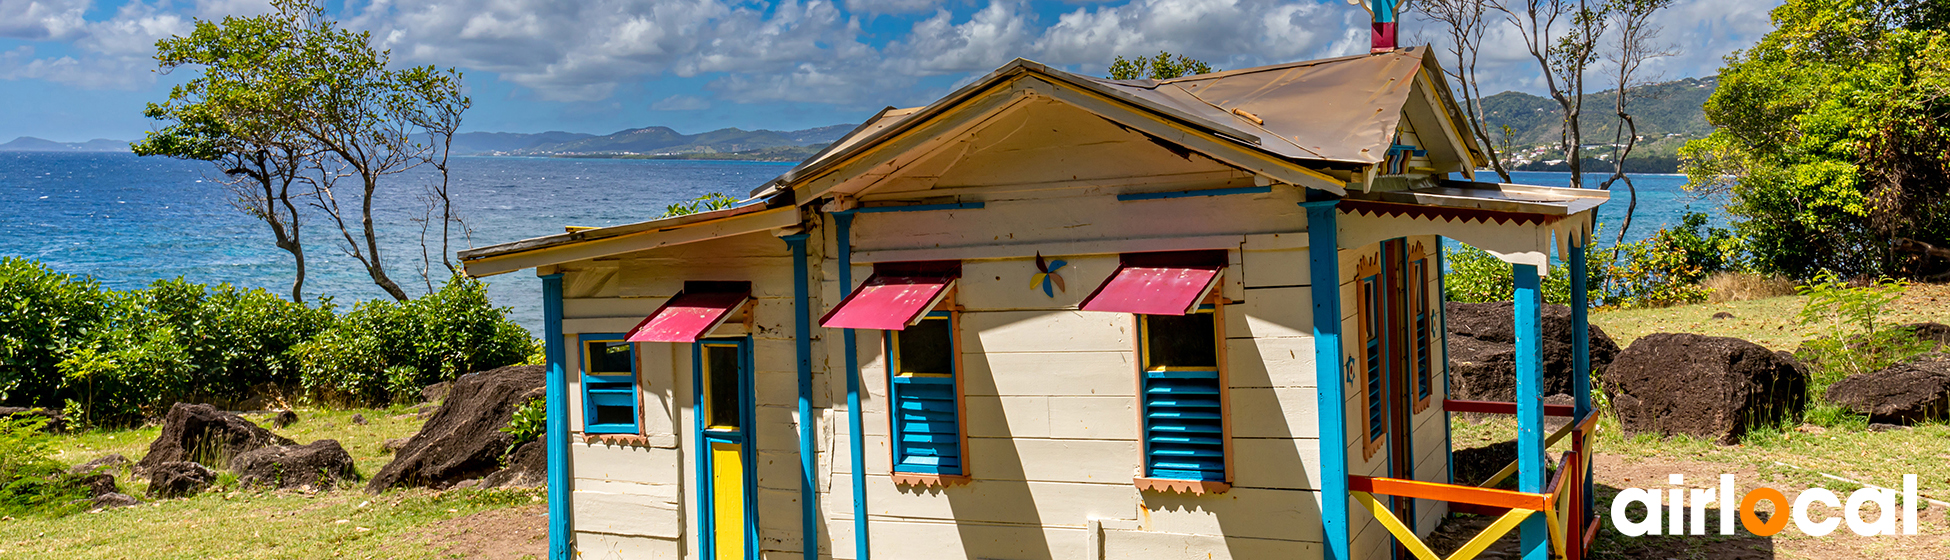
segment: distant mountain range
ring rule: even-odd
[[[84,142],[70,143],[58,142],[37,138],[24,136],[0,145],[0,152],[130,152],[129,142],[104,139],[95,139]]]
[[[1699,138],[1711,133],[1714,127],[1705,119],[1703,106],[1717,86],[1717,77],[1683,79],[1632,88],[1627,99],[1627,109],[1634,117],[1639,135],[1648,141],[1669,137]],[[1483,98],[1484,119],[1493,140],[1502,145],[1501,128],[1509,125],[1513,133],[1512,143],[1517,146],[1549,145],[1558,142],[1562,124],[1561,109],[1555,100],[1518,92],[1503,92]],[[1579,119],[1585,144],[1611,143],[1620,120],[1615,113],[1615,91],[1606,91],[1586,95]]]
[[[625,130],[604,136],[578,135],[556,132],[537,135],[518,135],[503,133],[468,133],[455,136],[455,154],[578,156],[681,156],[695,154],[725,154],[760,151],[774,148],[803,147],[833,142],[855,127],[851,123],[794,131],[752,130],[729,128],[690,135],[683,134],[667,127],[657,126]]]

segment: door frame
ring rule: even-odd
[[[744,467],[744,488],[743,495],[745,559],[752,560],[758,559],[758,512],[756,508],[756,441],[755,388],[753,382],[753,342],[750,335],[733,338],[704,338],[692,344],[693,382],[693,420],[696,444],[695,456],[698,503],[699,551],[702,558],[716,560],[716,507],[711,446],[715,443],[729,443],[739,445]],[[705,416],[704,348],[708,346],[736,346],[739,354],[740,431],[731,432],[707,429]]]
[[[1415,480],[1413,443],[1414,437],[1413,405],[1415,400],[1412,361],[1412,319],[1409,315],[1406,237],[1384,240],[1379,247],[1381,266],[1381,332],[1383,336],[1385,404],[1388,429],[1385,445],[1388,477],[1407,480]],[[1416,525],[1416,499],[1391,497],[1391,511],[1412,528]],[[1399,559],[1411,556],[1400,543],[1396,543],[1395,554]]]

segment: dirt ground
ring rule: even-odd
[[[426,543],[429,547],[438,550],[442,558],[457,558],[491,560],[520,560],[545,558],[548,550],[547,507],[544,503],[512,508],[491,510],[436,523],[418,530],[410,538]]]
[[[1842,526],[1824,538],[1804,535],[1791,523],[1784,531],[1771,537],[1755,536],[1737,525],[1735,536],[1718,535],[1718,513],[1709,513],[1707,536],[1659,536],[1627,537],[1618,533],[1610,522],[1610,503],[1619,488],[1670,489],[1669,475],[1684,474],[1687,488],[1715,487],[1720,474],[1735,474],[1738,495],[1761,485],[1779,489],[1791,499],[1800,491],[1816,485],[1834,491],[1845,500],[1856,487],[1819,478],[1811,473],[1761,473],[1752,468],[1704,461],[1664,458],[1637,458],[1600,454],[1595,458],[1596,505],[1602,524],[1590,558],[1602,559],[1747,560],[1875,560],[1899,558],[1934,559],[1950,558],[1950,517],[1943,506],[1929,506],[1920,512],[1917,535],[1863,537]],[[1438,554],[1445,556],[1473,537],[1493,519],[1463,515],[1446,522],[1428,541]],[[1504,559],[1517,557],[1518,539],[1514,531],[1477,558]],[[1841,516],[1840,511],[1826,512],[1818,507],[1812,513]],[[1877,514],[1865,512],[1866,519],[1875,519]],[[1760,510],[1771,513],[1771,508],[1763,503]]]

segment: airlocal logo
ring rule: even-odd
[[[1897,491],[1881,488],[1863,488],[1852,493],[1844,504],[1834,492],[1819,487],[1802,491],[1791,503],[1781,491],[1766,487],[1755,488],[1736,501],[1734,475],[1722,474],[1719,488],[1673,488],[1666,492],[1634,488],[1622,489],[1612,502],[1612,524],[1625,536],[1706,534],[1709,504],[1719,509],[1718,530],[1721,535],[1733,535],[1735,515],[1748,531],[1759,536],[1772,536],[1782,531],[1791,518],[1800,531],[1811,536],[1827,536],[1845,520],[1850,530],[1862,536],[1896,535]],[[1918,493],[1916,475],[1904,475],[1902,535],[1915,535],[1917,530]],[[1773,503],[1775,513],[1766,522],[1760,519],[1757,509],[1761,500]],[[1645,519],[1631,520],[1628,508],[1632,503],[1645,506]],[[1818,520],[1811,518],[1811,505],[1826,505],[1832,511]],[[1864,504],[1876,504],[1876,519],[1864,520]],[[1674,486],[1684,486],[1683,475],[1670,475],[1669,483]],[[1839,518],[1831,512],[1836,508],[1842,509]],[[1783,508],[1791,508],[1791,515],[1783,515]]]

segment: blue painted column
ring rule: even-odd
[[[1347,477],[1346,413],[1340,364],[1342,351],[1342,322],[1336,200],[1300,203],[1307,211],[1311,292],[1313,311],[1315,360],[1317,387],[1317,411],[1319,416],[1320,492],[1325,560],[1348,560],[1351,554],[1348,522],[1349,496]]]
[[[1442,248],[1446,239],[1437,236],[1435,263],[1435,268],[1438,281],[1436,309],[1440,317],[1438,324],[1443,359],[1440,364],[1443,380],[1443,390],[1436,400],[1438,404],[1442,404],[1450,393],[1451,385],[1446,306],[1446,256]],[[1453,456],[1453,439],[1452,428],[1453,414],[1447,411],[1444,404],[1443,420],[1445,440],[1444,444],[1447,483],[1455,484],[1455,464]]]
[[[566,380],[563,324],[563,274],[556,273],[541,276],[543,289],[544,343],[547,376],[545,384],[547,496],[549,507],[549,557],[553,560],[570,560],[572,556],[570,514],[571,479],[569,469],[568,419],[569,409]]]
[[[844,349],[844,363],[846,370],[849,442],[855,535],[856,559],[869,560],[869,534],[866,510],[866,487],[863,424],[856,333],[854,329],[842,329]],[[854,213],[850,211],[832,213],[835,223],[839,282],[842,294],[849,294],[853,288],[851,256],[850,229]]]
[[[1537,265],[1513,265],[1516,376],[1515,385],[1518,427],[1518,491],[1536,493],[1544,492],[1546,474],[1543,423],[1541,349],[1541,298],[1539,271]],[[1548,560],[1548,529],[1542,515],[1532,515],[1522,523],[1520,557],[1525,560]]]
[[[1591,388],[1590,340],[1588,317],[1588,280],[1586,250],[1583,233],[1573,236],[1572,246],[1569,250],[1573,339],[1573,385],[1572,390],[1575,400],[1574,419],[1580,421],[1592,411]],[[1592,473],[1587,470],[1584,474],[1583,505],[1582,511],[1589,516],[1594,511],[1592,498],[1593,480]],[[1587,520],[1578,520],[1580,531]],[[1587,446],[1586,453],[1591,451]]]
[[[810,316],[812,312],[810,298],[807,244],[808,234],[801,233],[782,236],[793,252],[795,312],[795,327],[794,336],[797,360],[799,428],[799,451],[801,467],[802,553],[807,560],[818,560],[817,496],[813,478],[816,467],[816,451],[814,441],[814,420],[811,402],[812,385],[811,372]]]

